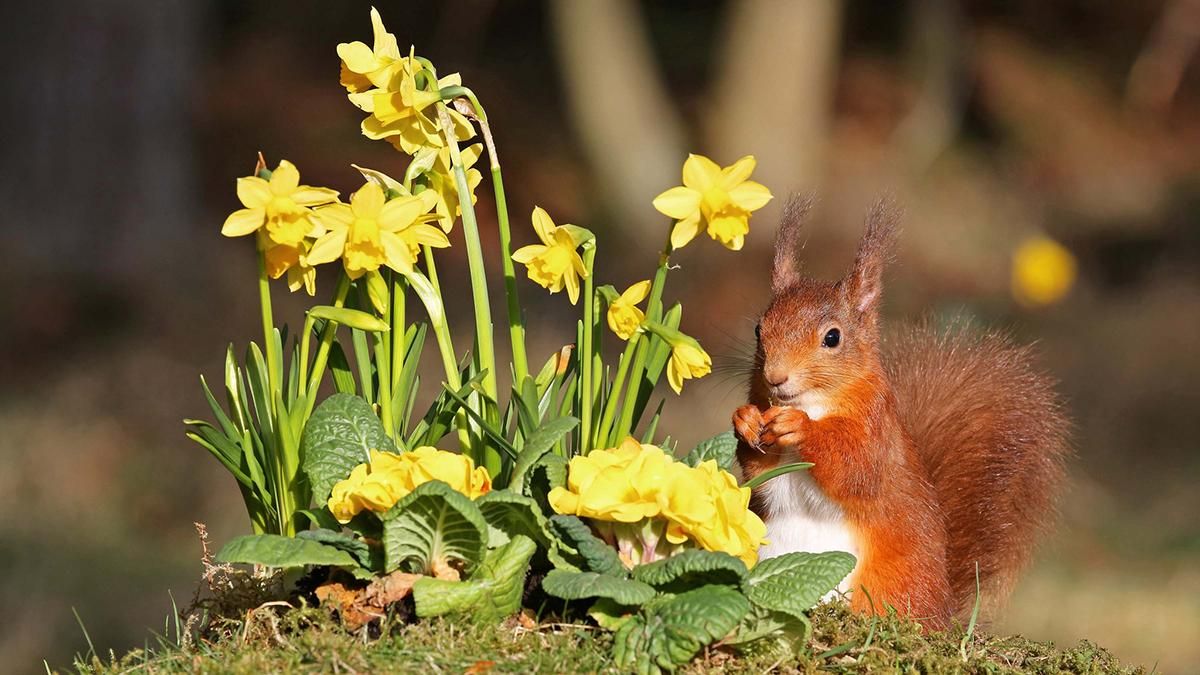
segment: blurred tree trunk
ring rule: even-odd
[[[793,191],[808,191],[818,187],[827,170],[826,143],[830,128],[836,69],[840,44],[842,3],[837,0],[735,0],[730,3],[723,53],[710,98],[715,104],[707,123],[707,137],[716,161],[725,165],[746,154],[755,154],[759,167],[754,179],[773,187],[780,198]],[[779,209],[783,200],[779,198],[770,208]]]
[[[684,157],[683,134],[676,110],[661,82],[641,17],[632,0],[554,0],[550,5],[559,60],[573,118],[592,167],[614,210],[614,222],[624,227],[623,234],[641,245],[660,246],[662,237],[661,230],[638,226],[646,221],[650,203],[660,191],[676,183]]]
[[[111,0],[91,3],[5,3],[0,15],[3,33],[4,89],[13,95],[0,114],[5,134],[0,198],[8,209],[0,239],[7,269],[2,274],[29,280],[71,278],[99,286],[144,284],[158,273],[166,273],[186,257],[189,219],[194,216],[190,150],[190,108],[197,63],[197,41],[203,4],[184,0]]]

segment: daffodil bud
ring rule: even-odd
[[[343,307],[337,307],[325,305],[319,305],[309,310],[309,315],[315,318],[331,321],[357,329],[372,332],[385,332],[390,330],[389,325],[381,319],[361,311]]]

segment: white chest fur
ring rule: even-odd
[[[841,508],[824,494],[806,470],[782,475],[767,482],[760,488],[770,517],[766,522],[768,543],[758,551],[763,559],[791,552],[808,552],[845,551],[860,558],[860,552]],[[851,574],[839,585],[838,590],[844,592],[850,589]]]

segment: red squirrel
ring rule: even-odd
[[[786,208],[776,244],[769,306],[756,327],[757,349],[749,387],[749,403],[733,414],[739,461],[746,479],[784,463],[813,462],[812,468],[771,478],[753,493],[752,506],[769,526],[763,558],[793,551],[844,550],[856,555],[857,566],[840,588],[850,592],[853,610],[879,613],[889,606],[920,621],[926,629],[941,629],[975,601],[977,578],[989,600],[1003,598],[1051,520],[1064,476],[1068,424],[1052,380],[1033,368],[1030,348],[1017,346],[1001,334],[975,335],[963,330],[940,333],[922,327],[884,341],[879,324],[882,276],[896,237],[895,208],[884,200],[872,209],[851,271],[836,283],[802,277],[796,261],[799,228],[812,200],[793,199]]]

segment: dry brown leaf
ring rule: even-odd
[[[393,603],[401,600],[408,596],[414,584],[422,575],[405,573],[397,571],[375,580],[368,586],[363,595],[364,602],[374,607],[382,609]]]
[[[490,671],[495,665],[495,661],[486,660],[482,660],[474,663],[464,671],[464,675],[478,675]]]

